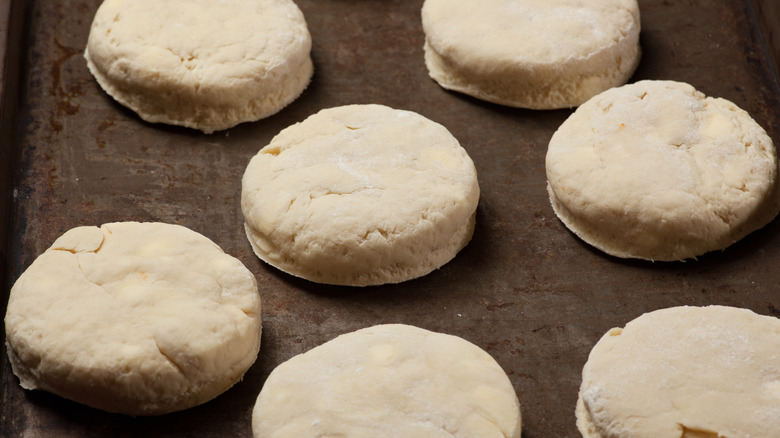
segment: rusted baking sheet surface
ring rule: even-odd
[[[401,322],[464,337],[488,351],[507,371],[522,403],[525,437],[577,437],[574,414],[581,369],[593,344],[604,332],[647,311],[670,306],[720,304],[746,307],[762,314],[780,316],[780,225],[777,221],[721,253],[710,254],[688,263],[652,263],[617,260],[589,248],[566,230],[553,214],[547,198],[544,164],[547,142],[570,110],[539,112],[505,108],[441,90],[428,76],[423,62],[420,0],[299,0],[314,40],[315,79],[299,100],[273,117],[209,136],[188,130],[147,124],[106,96],[91,78],[82,56],[91,20],[100,0],[28,1],[22,39],[7,43],[24,47],[24,71],[16,84],[23,98],[19,103],[3,99],[2,106],[19,105],[15,136],[2,132],[3,157],[13,156],[13,202],[0,206],[10,225],[5,283],[2,292],[3,314],[11,282],[59,235],[74,226],[124,220],[161,221],[184,225],[209,237],[255,272],[262,296],[264,329],[260,357],[241,383],[211,402],[184,412],[153,418],[131,418],[99,412],[44,393],[23,391],[12,374],[2,346],[2,398],[0,404],[0,430],[3,436],[43,437],[126,436],[251,436],[249,413],[269,371],[283,361],[348,331],[380,323]],[[281,129],[323,108],[352,103],[378,103],[417,112],[448,127],[475,160],[482,190],[474,239],[452,262],[426,277],[398,285],[358,289],[320,286],[290,277],[256,260],[244,236],[239,202],[240,178],[249,159]],[[633,79],[668,79],[688,82],[707,94],[727,98],[749,112],[779,142],[780,98],[753,0],[641,0],[643,60]]]

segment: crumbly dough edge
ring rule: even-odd
[[[733,244],[771,223],[780,212],[780,188],[775,180],[772,191],[757,209],[755,215],[741,226],[734,229],[727,235],[709,245],[687,246],[678,247],[674,252],[660,251],[641,254],[631,249],[629,245],[624,244],[618,239],[611,238],[605,235],[606,231],[594,227],[583,221],[578,220],[558,199],[548,182],[547,188],[553,210],[557,216],[571,232],[586,243],[609,255],[620,258],[630,258],[654,262],[683,262],[714,251],[724,250]]]
[[[564,64],[514,64],[509,68],[509,72],[497,71],[493,74],[486,74],[472,70],[455,59],[447,57],[426,38],[423,48],[425,61],[430,77],[445,89],[462,93],[489,102],[512,107],[542,110],[576,107],[602,91],[624,84],[629,80],[638,66],[641,58],[641,48],[639,42],[640,26],[638,16],[636,21],[626,34],[614,45],[580,58],[569,58]],[[606,65],[608,68],[596,69],[598,65]]]
[[[583,438],[602,438],[602,436],[597,429],[584,402],[581,391],[579,391],[575,411],[576,425]]]
[[[233,373],[227,373],[218,381],[205,381],[190,387],[190,391],[183,393],[176,397],[157,398],[153,400],[128,399],[119,397],[109,400],[94,395],[90,388],[84,388],[76,394],[71,385],[65,388],[51,384],[42,376],[38,367],[30,367],[21,360],[8,340],[6,340],[6,349],[13,374],[19,379],[21,388],[27,390],[48,392],[74,402],[102,411],[134,417],[141,416],[159,416],[188,409],[207,403],[230,389],[242,380],[246,372],[255,362],[259,353],[260,345],[259,338],[251,361],[247,366],[233,366]],[[133,407],[128,410],[128,403],[132,403]],[[211,388],[205,392],[203,388]]]
[[[447,245],[425,253],[427,258],[413,260],[414,264],[406,262],[400,260],[393,264],[377,267],[372,271],[346,273],[342,274],[325,272],[318,270],[314,267],[299,265],[294,259],[266,252],[255,241],[258,231],[245,222],[245,232],[254,252],[260,259],[279,270],[294,276],[318,283],[345,286],[372,286],[399,283],[421,277],[428,274],[441,267],[453,259],[461,250],[467,246],[473,236],[476,220],[476,209],[467,222],[459,227],[452,235]]]
[[[88,68],[103,90],[117,102],[133,111],[145,122],[167,124],[199,130],[206,134],[231,128],[241,123],[258,121],[276,114],[298,98],[308,86],[314,74],[314,67],[311,57],[307,56],[299,66],[293,70],[297,74],[284,78],[285,84],[269,84],[268,89],[275,91],[271,94],[261,95],[249,100],[247,106],[220,105],[216,106],[203,102],[185,101],[186,105],[170,105],[169,99],[154,90],[138,89],[110,79],[91,59],[88,48],[83,52]]]

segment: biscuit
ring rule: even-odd
[[[564,122],[551,138],[546,158],[549,197],[556,214],[568,228],[586,242],[607,253],[618,257],[668,261],[688,259],[711,251],[723,249],[770,222],[780,210],[776,186],[777,160],[774,145],[763,129],[745,112],[727,100],[706,97],[688,84],[669,81],[643,81],[603,92],[580,107]]]
[[[260,344],[261,306],[255,278],[238,260],[226,254],[209,239],[184,227],[160,223],[121,222],[106,224],[101,227],[76,227],[62,235],[24,271],[11,290],[5,319],[6,341],[10,363],[23,388],[43,390],[101,410],[130,415],[157,415],[189,408],[212,399],[238,382],[256,359]]]
[[[577,425],[583,437],[589,438],[768,437],[780,437],[780,362],[777,357],[780,346],[780,320],[734,307],[711,306],[707,307],[675,307],[647,313],[628,323],[623,329],[615,328],[606,333],[592,350],[582,372],[582,379],[576,411]]]
[[[406,325],[390,324],[371,327],[348,333],[282,363],[270,374],[259,395],[252,414],[253,437],[297,438],[318,437],[496,437],[517,438],[521,437],[521,411],[513,386],[505,373],[492,357],[480,348],[459,337],[437,333]]]
[[[479,99],[508,106],[535,109],[551,109],[577,106],[605,89],[625,84],[639,63],[641,52],[639,44],[640,22],[639,10],[636,0],[426,0],[422,8],[422,22],[425,35],[425,61],[430,76],[444,88],[466,94]]]
[[[136,112],[144,120],[193,128],[208,133],[229,128],[243,122],[256,121],[276,113],[298,97],[307,86],[313,73],[313,65],[310,57],[311,39],[302,13],[291,0],[208,1],[204,0],[105,0],[96,12],[84,54],[89,69],[101,87],[118,102]]]
[[[479,193],[476,170],[469,156],[447,129],[413,112],[392,109],[382,105],[348,105],[324,110],[282,131],[250,161],[244,174],[242,186],[242,206],[247,236],[258,258],[285,272],[315,282],[341,285],[360,286],[396,283],[425,275],[451,260],[469,241],[473,233]]]

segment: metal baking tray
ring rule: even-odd
[[[4,316],[10,286],[23,270],[63,232],[75,226],[125,220],[169,222],[184,225],[211,238],[255,273],[263,300],[263,336],[259,358],[240,383],[213,401],[192,409],[159,417],[133,418],[94,410],[46,393],[21,390],[9,367],[4,345],[1,349],[0,435],[12,437],[250,436],[251,409],[267,375],[281,362],[344,333],[379,323],[404,323],[463,337],[488,351],[507,372],[522,404],[525,437],[577,437],[574,412],[582,367],[592,346],[604,332],[646,312],[669,306],[721,304],[749,308],[761,314],[780,316],[780,224],[777,220],[729,248],[685,263],[655,263],[615,259],[589,247],[564,228],[549,206],[544,165],[547,142],[572,110],[534,111],[496,106],[441,89],[428,76],[423,60],[420,0],[298,0],[313,37],[314,80],[300,98],[271,118],[210,135],[186,129],[146,123],[101,92],[82,59],[91,20],[100,0],[0,0],[2,99],[0,109],[0,245],[3,257],[1,307]],[[327,287],[291,277],[256,260],[243,233],[239,181],[249,159],[280,130],[324,108],[351,103],[375,103],[415,111],[447,127],[470,154],[478,170],[481,193],[474,239],[454,260],[428,276],[401,284],[366,288]],[[708,95],[729,99],[748,112],[780,143],[780,87],[777,76],[779,18],[774,0],[641,0],[643,59],[631,82],[645,78],[686,81]]]

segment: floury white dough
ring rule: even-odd
[[[722,306],[704,307],[675,307],[647,313],[630,322],[623,328],[615,328],[606,333],[593,349],[583,370],[576,415],[578,428],[584,438],[630,438],[780,437],[780,319],[756,314],[749,310]]]
[[[447,263],[470,241],[474,228],[479,189],[475,167],[467,153],[446,128],[414,112],[393,109],[382,105],[349,105],[324,110],[282,131],[249,162],[242,181],[242,208],[247,236],[257,256],[269,264],[287,273],[315,282],[341,285],[362,286],[401,282],[425,275]]]
[[[577,109],[559,128],[551,138],[546,157],[548,189],[553,209],[567,227],[586,242],[607,253],[618,257],[665,261],[684,260],[727,247],[770,222],[780,210],[776,180],[778,167],[775,147],[765,131],[744,111],[725,99],[707,97],[688,84],[670,81],[641,81],[601,93]]]
[[[101,410],[131,415],[158,415],[185,409],[211,400],[238,382],[257,357],[261,333],[261,304],[254,275],[238,260],[226,254],[206,237],[181,226],[159,223],[118,222],[96,227],[87,226],[71,229],[59,238],[25,270],[11,289],[5,320],[7,350],[12,368],[24,389],[44,390]]]
[[[118,102],[136,112],[143,120],[193,128],[208,133],[229,128],[243,122],[255,121],[273,115],[297,98],[307,86],[313,74],[313,66],[310,55],[311,39],[303,14],[292,0],[164,0],[105,0],[95,14],[84,55],[89,69],[101,87]]]
[[[609,88],[625,84],[638,65],[641,55],[639,42],[640,26],[639,6],[635,0],[425,0],[422,9],[422,23],[425,34],[425,62],[431,77],[443,87],[487,101],[509,106],[536,109],[549,109],[573,107],[581,104],[591,97]]]
[[[255,438],[377,437],[484,438],[519,438],[521,434],[521,413],[518,400],[510,380],[492,357],[480,348],[459,337],[437,333],[406,325],[390,324],[371,327],[345,334],[279,365],[269,376],[259,395],[253,411],[252,428]]]

